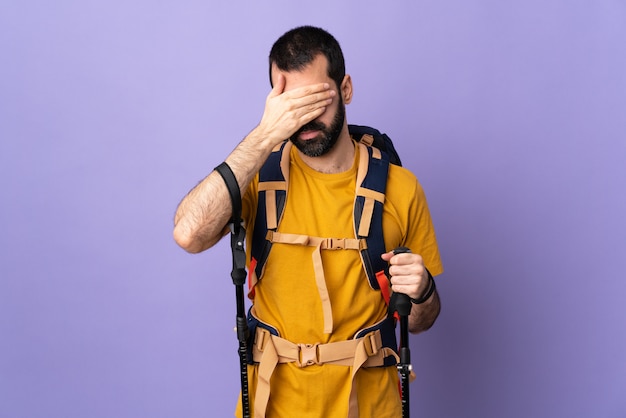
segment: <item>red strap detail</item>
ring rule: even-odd
[[[386,274],[384,270],[376,273],[376,278],[380,288],[382,296],[385,301],[387,305],[389,305],[390,299],[390,294],[389,281]]]
[[[384,270],[376,273],[376,278],[380,288],[381,294],[388,307],[390,300],[390,290],[389,281],[386,274]],[[399,315],[396,311],[394,314],[396,321],[399,321]]]
[[[257,262],[257,260],[253,257],[252,256],[250,263],[248,271],[248,284],[249,292],[248,296],[251,298],[254,298],[255,292],[255,291],[252,285],[252,280],[250,280],[251,275],[252,275],[256,268]]]

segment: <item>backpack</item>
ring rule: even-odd
[[[241,393],[243,416],[250,416],[249,403],[247,362],[254,365],[256,361],[265,366],[259,367],[259,385],[255,402],[264,410],[270,395],[270,382],[273,371],[279,362],[295,362],[301,367],[318,362],[324,363],[342,361],[351,361],[353,376],[362,367],[392,366],[396,364],[402,376],[401,392],[403,417],[409,417],[408,381],[411,373],[410,354],[408,346],[408,315],[397,318],[398,311],[393,315],[386,264],[380,256],[386,250],[382,228],[382,218],[389,164],[402,164],[389,137],[372,128],[349,124],[349,131],[360,147],[360,158],[357,174],[357,185],[353,216],[356,239],[339,239],[307,237],[291,234],[291,239],[305,238],[308,246],[310,239],[318,240],[314,254],[318,254],[321,265],[319,250],[324,247],[337,249],[350,248],[359,250],[363,264],[370,286],[379,290],[390,309],[386,318],[357,332],[352,340],[319,345],[295,344],[283,339],[279,350],[275,343],[281,341],[278,330],[256,318],[253,313],[254,305],[249,309],[247,321],[243,316],[243,293],[245,254],[243,247],[245,229],[241,227],[241,199],[235,175],[225,162],[215,169],[225,179],[233,205],[233,216],[231,220],[231,244],[233,255],[233,271],[231,275],[237,290],[237,335],[239,342],[242,393]],[[255,284],[262,276],[267,259],[285,207],[288,187],[291,142],[285,141],[272,152],[259,172],[257,211],[252,239],[251,260],[249,268],[249,285],[253,294]],[[324,333],[332,333],[332,314],[320,290],[324,312]],[[395,320],[400,318],[401,336],[400,357],[395,353],[396,341]],[[350,393],[350,405],[356,404],[356,392],[352,386]],[[346,342],[355,353],[346,356]],[[261,352],[261,357],[255,360],[255,348]],[[279,357],[296,352],[297,357]],[[377,360],[368,366],[368,361]]]
[[[389,164],[401,165],[400,159],[390,138],[374,128],[357,125],[349,125],[350,136],[361,145],[361,160],[357,174],[357,187],[353,218],[356,240],[350,240],[352,245],[357,245],[370,287],[381,291],[385,300],[389,302],[389,285],[385,272],[388,264],[379,257],[386,251],[382,227],[382,218]],[[272,245],[271,238],[276,233],[286,204],[289,174],[289,150],[291,143],[286,140],[273,151],[259,172],[258,202],[251,247],[251,261],[249,269],[249,281],[250,293],[254,295],[254,285],[261,279]],[[336,245],[347,245],[340,243]]]

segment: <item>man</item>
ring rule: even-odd
[[[349,250],[329,251],[280,241],[273,244],[262,277],[256,283],[253,296],[253,315],[276,332],[258,351],[255,362],[277,353],[276,358],[283,356],[282,344],[299,350],[296,358],[263,369],[257,364],[249,366],[251,402],[255,416],[282,417],[400,417],[401,408],[396,367],[373,361],[354,361],[363,350],[362,337],[355,338],[358,332],[386,321],[387,308],[380,291],[369,286],[358,251]],[[294,145],[289,152],[289,189],[284,212],[278,230],[286,235],[354,238],[353,211],[358,161],[362,150],[349,135],[344,105],[351,103],[353,92],[352,78],[345,73],[343,56],[338,42],[322,29],[306,26],[291,30],[276,41],[270,54],[270,80],[272,85],[261,121],[239,144],[225,160],[234,173],[243,196],[243,217],[247,228],[249,248],[256,213],[259,184],[258,172],[274,148],[288,138]],[[434,276],[442,272],[435,236],[424,194],[416,178],[406,168],[390,165],[382,222],[387,253],[380,255],[388,264],[392,291],[409,295],[414,301],[422,298],[432,285],[426,267]],[[197,253],[210,248],[225,235],[232,209],[228,190],[219,174],[213,171],[182,200],[175,215],[174,238],[188,252]],[[440,312],[439,298],[435,290],[423,303],[412,304],[408,329],[415,333],[429,329]],[[354,342],[354,353],[349,360],[353,366],[331,361],[321,364],[317,356],[347,341]],[[314,265],[311,254],[320,250],[322,266]],[[394,254],[391,250],[400,246],[411,248],[411,253]],[[310,366],[301,362],[312,353],[306,347],[313,347],[314,353]]]

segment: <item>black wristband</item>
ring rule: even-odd
[[[428,275],[429,284],[428,282],[428,288],[424,294],[419,298],[418,299],[410,298],[411,302],[414,304],[421,304],[425,302],[431,297],[434,292],[436,288],[435,282],[432,276],[428,270],[425,271]]]

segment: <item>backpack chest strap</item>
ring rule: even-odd
[[[321,254],[321,250],[361,250],[367,247],[364,239],[345,238],[323,238],[297,234],[281,233],[272,231],[268,231],[266,237],[268,242],[308,246],[314,247],[312,254],[312,260],[315,276],[315,280],[322,306],[324,326],[323,333],[330,334],[333,330],[333,324],[332,309],[327,287],[325,277]]]
[[[307,235],[283,233],[269,230],[266,235],[266,239],[272,243],[278,243],[299,245],[317,247],[319,245],[320,249],[331,250],[340,250],[344,249],[355,250],[362,250],[367,248],[367,245],[364,239],[344,238],[324,238],[307,236]]]

